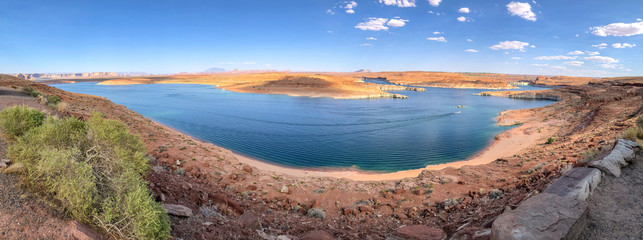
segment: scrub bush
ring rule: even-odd
[[[27,95],[34,97],[37,97],[42,95],[43,94],[34,88],[30,86],[29,87],[23,88],[22,92]]]
[[[15,106],[11,107],[8,107],[0,111],[0,129],[7,140],[13,141],[14,140],[21,136],[30,129],[41,125],[45,116],[43,113],[35,109],[25,106]]]
[[[66,213],[74,219],[94,226],[116,239],[168,239],[170,228],[168,217],[161,204],[155,202],[147,188],[147,182],[143,179],[150,167],[145,154],[145,148],[139,137],[130,133],[124,124],[119,121],[106,119],[99,114],[95,114],[86,122],[73,118],[58,119],[49,116],[42,125],[32,128],[22,136],[8,149],[8,156],[16,162],[23,163],[27,170],[23,178],[31,188],[44,194],[55,203],[63,207]]]

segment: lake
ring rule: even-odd
[[[384,99],[340,100],[325,98],[291,97],[284,95],[237,93],[219,89],[206,85],[182,84],[168,84],[105,86],[89,82],[71,84],[50,84],[55,87],[67,91],[101,96],[137,112],[148,118],[197,138],[226,148],[241,154],[280,165],[305,168],[345,168],[350,167],[368,171],[389,172],[422,168],[426,166],[467,159],[491,143],[495,135],[510,128],[495,125],[495,118],[502,110],[540,107],[553,103],[552,101],[511,99],[499,97],[487,97],[472,95],[485,90],[466,89],[427,88],[426,92],[398,91],[410,99]],[[523,89],[542,89],[533,87],[523,87]],[[460,109],[457,105],[466,106]]]

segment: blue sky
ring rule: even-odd
[[[291,0],[133,1],[55,1],[1,0],[0,5],[0,73],[39,72],[140,71],[154,73],[197,72],[214,66],[229,69],[271,69],[301,71],[354,71],[360,69],[379,71],[409,71],[487,72],[587,76],[606,76],[643,75],[643,1],[639,0],[546,0],[537,1],[445,0],[366,0],[344,1],[318,0]]]

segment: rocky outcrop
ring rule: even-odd
[[[571,197],[584,202],[589,196],[592,191],[596,188],[601,179],[601,174],[600,170],[593,168],[584,168],[581,167],[573,169],[555,181],[549,186],[546,188],[544,192],[554,194],[563,197]]]
[[[596,188],[601,179],[601,170],[617,177],[621,174],[620,168],[628,165],[627,161],[633,161],[639,148],[637,143],[619,138],[610,153],[601,159],[589,164],[600,169],[580,167],[572,169],[547,187],[544,192],[528,199],[513,210],[509,210],[502,214],[492,224],[491,239],[577,239],[580,233],[587,226],[589,209],[586,200]]]
[[[497,218],[492,225],[491,240],[526,239],[576,239],[576,237],[585,226],[578,220],[587,216],[588,212],[587,203],[583,201],[570,197],[562,197],[558,195],[549,193],[542,193],[528,199],[514,210],[510,210],[504,213]]]
[[[595,167],[600,169],[604,172],[613,176],[619,177],[622,174],[620,169],[628,165],[628,161],[629,163],[635,159],[635,152],[639,150],[640,148],[636,142],[631,141],[623,139],[619,139],[609,154],[601,159],[591,162],[589,166]]]
[[[487,96],[494,96],[511,98],[518,99],[541,100],[561,101],[561,97],[559,95],[555,94],[551,91],[547,90],[537,90],[533,91],[493,91],[481,92],[474,95]]]

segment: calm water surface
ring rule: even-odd
[[[324,98],[293,97],[282,95],[235,93],[203,85],[165,84],[117,86],[104,86],[93,83],[77,83],[73,84],[51,84],[62,90],[105,97],[156,121],[198,138],[249,156],[278,164],[296,167],[354,167],[365,170],[388,172],[421,168],[429,165],[464,160],[488,145],[495,135],[510,128],[496,126],[494,118],[502,110],[540,107],[553,103],[549,101],[519,100],[497,97],[484,97],[472,95],[483,90],[428,88],[426,92],[399,91],[410,99],[339,100]],[[467,106],[459,109],[457,105]],[[532,86],[525,89],[537,89]]]

